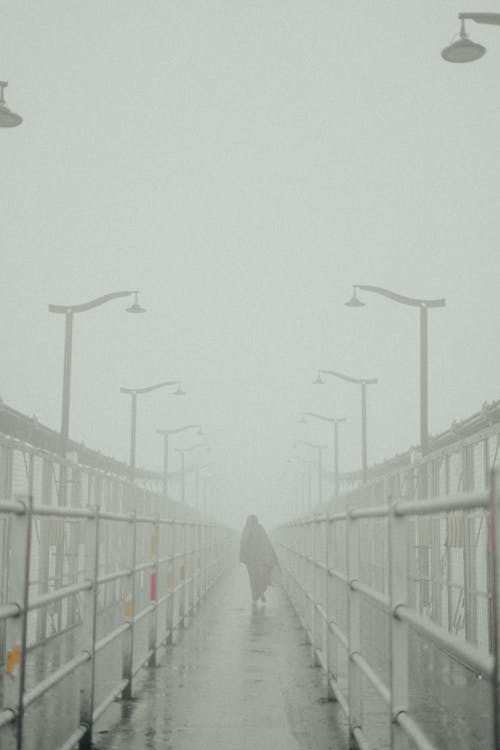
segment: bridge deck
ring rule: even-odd
[[[240,750],[344,750],[348,747],[346,725],[338,705],[323,702],[321,671],[311,666],[310,649],[304,644],[303,633],[293,611],[281,589],[270,589],[267,605],[252,613],[246,570],[242,566],[224,577],[188,629],[182,632],[176,647],[170,647],[156,669],[150,670],[136,700],[124,705],[120,724],[106,733],[96,733],[96,747],[100,750],[136,750],[139,746],[158,750],[218,750],[225,748]]]

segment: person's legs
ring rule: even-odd
[[[255,604],[258,600],[257,585],[257,575],[255,567],[247,564],[247,568],[251,590],[252,600]]]

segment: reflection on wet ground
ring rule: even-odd
[[[332,748],[346,750],[348,746],[345,722],[337,705],[324,702],[321,671],[311,666],[310,648],[305,644],[302,630],[282,591],[272,590],[267,605],[252,611],[245,570],[239,567],[222,581],[175,647],[169,647],[159,667],[149,673],[138,700],[129,706],[123,723],[109,734],[98,736],[97,746],[100,750],[149,748],[153,750],[213,750],[227,747],[233,750],[325,750]]]
[[[95,750],[137,750],[144,748],[151,750],[209,750],[227,747],[236,750],[347,750],[346,720],[337,704],[325,702],[321,671],[312,667],[310,647],[305,643],[303,631],[282,590],[271,590],[268,605],[252,609],[245,569],[237,568],[218,583],[186,631],[182,631],[177,645],[160,651],[158,668],[141,670],[135,681],[135,699],[113,704],[96,725]],[[410,709],[436,747],[457,750],[488,750],[493,747],[491,686],[437,649],[410,634]],[[60,747],[78,725],[79,673],[75,672],[27,710],[24,750],[51,750]],[[27,681],[28,688],[76,654],[81,647],[80,629],[75,629],[29,653]],[[388,623],[375,610],[363,612],[362,645],[378,673],[388,681]],[[384,750],[390,746],[390,722],[387,708],[365,679],[363,687],[363,724],[373,748]],[[96,703],[101,702],[121,678],[122,642],[118,639],[101,654],[96,667]],[[136,644],[138,654],[147,652],[148,624],[146,617],[137,627]],[[102,632],[122,620],[122,608],[103,614]],[[3,731],[1,750],[15,750],[15,739]],[[339,662],[339,677],[346,670]]]

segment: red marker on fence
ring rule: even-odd
[[[156,572],[152,572],[151,574],[150,587],[150,600],[152,601],[156,601],[157,585],[157,576]]]

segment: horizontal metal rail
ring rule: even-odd
[[[366,598],[386,612],[390,610],[390,604],[389,597],[360,582],[359,580],[351,580],[350,585],[352,590],[363,594]]]
[[[61,746],[68,750],[78,743],[82,750],[90,749],[93,724],[116,699],[131,696],[134,677],[141,668],[155,663],[157,650],[171,640],[174,644],[179,627],[186,627],[204,597],[232,561],[233,540],[228,531],[204,520],[162,519],[158,517],[102,510],[97,507],[82,507],[33,504],[31,498],[20,497],[13,500],[0,501],[0,513],[9,513],[8,556],[16,572],[15,585],[9,580],[8,596],[12,600],[0,605],[0,620],[6,622],[9,648],[20,663],[8,681],[4,707],[0,709],[0,728],[16,721],[16,732],[22,744],[22,727],[24,711],[66,678],[80,670],[81,692],[80,723]],[[47,606],[60,618],[62,601],[77,599],[80,611],[79,642],[85,647],[72,658],[40,681],[28,691],[22,689],[20,677],[26,671],[26,646],[21,643],[22,629],[27,627],[27,616],[46,617]],[[62,575],[57,572],[50,578],[37,575],[36,582],[30,579],[30,550],[32,519],[39,517],[53,519],[53,525],[37,527],[37,534],[52,533],[57,552],[63,533],[77,534],[76,539],[82,539],[80,530],[84,528],[84,569],[78,567],[64,574],[74,578],[70,584],[62,585]],[[93,706],[96,655],[119,638],[122,642],[122,679],[99,706]],[[125,621],[96,639],[97,613],[111,604],[123,606]],[[148,646],[141,656],[134,647],[134,628],[146,617],[149,630]],[[120,542],[114,555],[113,545],[109,546],[109,523],[120,524]],[[28,596],[35,585],[56,588],[34,596]],[[163,626],[160,632],[160,606],[167,601],[166,620],[161,616]],[[138,560],[137,548],[150,551],[148,559]],[[165,565],[173,565],[164,579]],[[75,560],[80,559],[80,550],[75,549]]]
[[[492,655],[481,652],[477,647],[462,641],[456,636],[444,630],[416,613],[405,605],[397,605],[394,609],[394,616],[398,619],[408,623],[419,633],[463,663],[467,665],[482,676],[489,680],[493,679],[495,659]]]
[[[84,582],[67,586],[50,593],[37,597],[29,601],[28,606],[28,611],[32,611],[81,592],[92,589],[93,585],[91,581],[84,581]]]
[[[492,492],[468,492],[459,495],[416,500],[396,499],[386,504],[363,504],[365,488],[352,497],[353,505],[344,512],[320,513],[293,520],[277,528],[275,542],[280,551],[285,586],[306,633],[314,662],[325,671],[329,694],[337,699],[349,720],[352,740],[360,750],[371,747],[363,725],[361,693],[361,675],[370,683],[387,707],[389,724],[395,726],[420,750],[437,750],[423,729],[404,707],[408,705],[409,663],[409,629],[489,682],[493,691],[500,696],[500,685],[495,684],[500,662],[499,652],[491,653],[451,632],[417,611],[408,593],[408,586],[448,586],[448,591],[455,591],[493,607],[500,601],[500,534],[500,488],[492,482]],[[473,521],[477,519],[476,510],[489,511],[494,518],[482,535],[496,561],[490,564],[498,577],[487,578],[498,588],[482,592],[470,580],[461,585],[449,579],[436,578],[433,570],[408,568],[409,556],[415,554],[408,533],[430,535],[438,530],[438,543],[445,546],[454,527],[448,524],[443,538],[443,526],[417,525],[417,517],[430,519],[441,514],[459,514],[468,514]],[[391,681],[388,685],[372,665],[369,652],[362,653],[361,600],[367,600],[388,617],[390,649],[389,670]],[[347,657],[348,672],[339,683],[337,672],[337,645],[342,646]],[[347,633],[340,627],[332,607],[343,606],[346,602]],[[346,524],[342,531],[342,553],[336,546],[339,521]],[[472,542],[477,545],[480,525],[469,527],[474,529]],[[367,564],[371,566],[370,584],[364,578]],[[495,735],[500,741],[500,719],[494,718],[499,727]],[[344,694],[344,679],[349,687],[348,694]],[[387,522],[372,527],[379,520]],[[468,554],[477,554],[473,548]]]
[[[95,653],[96,653],[103,649],[115,640],[126,632],[131,628],[131,622],[126,622],[116,628],[108,634],[96,642],[94,648]]]
[[[81,652],[61,667],[52,673],[46,678],[40,682],[32,690],[28,691],[24,694],[23,703],[24,708],[26,708],[69,675],[75,672],[78,667],[91,659],[91,654],[88,652]]]
[[[429,515],[445,512],[454,512],[471,510],[481,508],[488,508],[490,504],[490,496],[484,493],[471,493],[454,497],[450,497],[439,499],[412,501],[399,501],[394,504],[393,511],[396,516]]]

